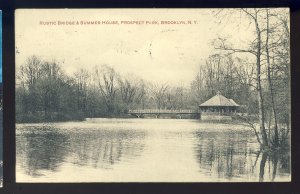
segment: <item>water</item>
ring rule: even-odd
[[[290,181],[290,152],[273,155],[267,155],[260,152],[259,147],[254,136],[249,129],[241,125],[235,125],[216,123],[201,123],[197,120],[155,119],[90,119],[83,122],[72,122],[45,124],[18,124],[16,132],[16,144],[17,148],[16,165],[16,182],[211,182],[270,181]]]

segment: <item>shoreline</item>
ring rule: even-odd
[[[174,118],[142,118],[130,117],[126,118],[122,117],[98,117],[96,118],[86,118],[82,120],[77,120],[59,121],[55,121],[35,122],[16,122],[16,125],[32,125],[30,124],[39,125],[55,124],[70,123],[80,123],[84,122],[91,123],[97,123],[101,124],[101,121],[97,122],[98,119],[103,121],[106,120],[143,120],[152,121],[150,120],[157,121],[164,121],[162,120],[168,121],[173,120],[178,122],[183,121],[189,121],[196,122],[200,124],[219,124],[238,125],[245,126],[245,128],[247,124],[244,122],[236,120],[230,120],[232,121],[226,120],[204,120],[189,118],[180,119]]]

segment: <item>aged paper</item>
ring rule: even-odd
[[[285,8],[267,9],[248,9],[18,9],[15,13],[16,66],[16,182],[256,182],[291,181],[290,145],[290,81],[289,10]]]

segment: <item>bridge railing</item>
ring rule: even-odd
[[[183,113],[198,113],[198,111],[197,110],[183,109],[174,110],[164,109],[137,109],[133,110],[129,110],[128,113],[137,114],[157,114],[172,113],[176,114]]]

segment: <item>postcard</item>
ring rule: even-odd
[[[16,181],[36,183],[131,182],[291,182],[291,145],[290,49],[290,21],[288,8],[236,8],[234,9],[16,9],[15,14],[16,100]]]

